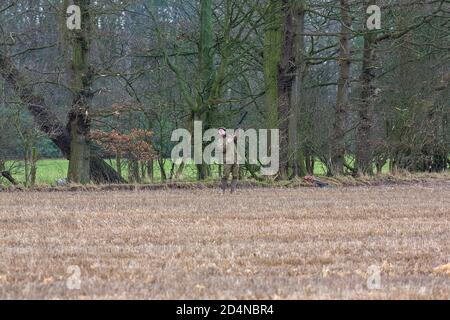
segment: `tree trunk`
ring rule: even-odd
[[[121,154],[120,152],[116,152],[116,170],[119,175],[122,176],[122,161]]]
[[[280,167],[279,178],[283,180],[287,179],[289,158],[289,120],[292,108],[292,96],[294,83],[295,79],[296,65],[294,49],[294,23],[293,12],[294,12],[291,1],[287,0],[282,0],[283,5],[282,9],[284,22],[282,44],[281,58],[278,67],[278,119],[280,134]]]
[[[140,168],[141,178],[141,182],[144,181],[147,175],[146,170],[146,165],[145,161],[140,161]]]
[[[201,0],[200,5],[200,30],[199,51],[198,72],[200,81],[197,86],[196,107],[192,114],[192,122],[197,121],[202,121],[208,118],[208,114],[210,111],[210,101],[214,78],[214,66],[213,43],[213,4],[212,0]],[[196,164],[198,180],[205,180],[207,176],[207,170],[206,166],[203,162],[202,164]],[[195,150],[196,158],[202,158],[202,154],[199,154],[200,150]],[[203,129],[206,129],[208,123],[203,123]]]
[[[278,66],[281,58],[282,20],[282,16],[280,4],[279,0],[270,0],[268,13],[270,12],[266,18],[266,25],[267,25],[264,36],[264,72],[266,93],[265,94],[265,109],[266,127],[269,129],[277,129],[279,124],[278,123]],[[270,147],[272,138],[269,132],[268,143],[268,154],[271,153]]]
[[[154,161],[152,160],[148,161],[147,162],[147,175],[151,182],[154,182]]]
[[[90,160],[90,175],[91,181],[101,184],[122,184],[128,182],[120,175],[110,166],[99,156],[91,153]]]
[[[89,109],[93,94],[91,89],[94,76],[93,68],[89,64],[89,60],[91,28],[90,14],[89,10],[90,0],[78,0],[73,3],[79,6],[81,10],[82,30],[76,30],[72,31],[72,59],[70,64],[71,84],[71,88],[74,95],[72,108],[69,113],[68,122],[68,130],[71,136],[71,144],[69,160],[68,181],[75,183],[87,184],[90,180],[90,144],[89,140],[90,128],[90,122]]]
[[[314,157],[308,150],[305,154],[305,158],[306,170],[308,175],[314,175],[315,161]]]
[[[196,93],[194,105],[195,105],[192,111],[189,126],[192,132],[194,132],[194,121],[202,121],[203,125],[205,125],[204,120],[208,118],[207,114],[209,111],[209,102],[211,95],[213,80],[213,71],[214,67],[213,52],[213,30],[212,19],[213,15],[212,0],[200,0],[200,34],[198,46],[199,46],[198,65],[197,71],[199,80],[196,86]],[[202,162],[201,164],[196,164],[197,174],[197,180],[206,180],[206,170],[205,166]],[[161,179],[166,180],[167,176],[163,167],[163,163],[160,158],[158,161],[161,171]],[[196,148],[194,148],[194,155],[195,159],[202,158],[202,152]]]
[[[71,139],[68,175],[68,181],[75,183],[86,184],[90,182],[90,149],[89,140],[90,124],[88,118],[82,114],[83,108],[79,110],[72,110],[69,116],[69,125],[68,127],[71,133]]]
[[[33,147],[31,151],[30,164],[30,186],[35,186],[36,182],[37,169],[38,155],[36,147]]]
[[[11,87],[28,109],[33,118],[37,128],[46,134],[60,150],[64,156],[68,159],[70,155],[71,138],[66,127],[62,125],[54,113],[47,106],[43,97],[34,93],[32,87],[29,82],[17,69],[9,58],[4,54],[0,53],[0,74],[6,82]],[[90,159],[90,176],[91,180],[97,183],[126,183],[126,181],[104,161],[97,155],[91,154]]]
[[[128,160],[128,179],[130,183],[140,183],[141,181],[139,171],[139,161],[135,159],[130,155],[129,159]]]
[[[32,86],[28,80],[21,74],[19,72],[10,59],[4,54],[0,53],[0,74],[23,102],[27,105],[28,110],[31,114],[37,127],[46,134],[50,138],[67,158],[70,153],[70,137],[66,129],[59,121],[55,114],[52,113],[46,105],[44,98],[33,93]]]
[[[213,15],[212,0],[201,0],[200,23],[200,39],[199,48],[200,52],[199,57],[199,68],[200,80],[199,93],[202,97],[197,98],[204,98],[200,101],[197,101],[198,106],[202,109],[203,103],[207,103],[207,101],[210,97],[213,82],[213,66],[214,62],[213,58],[213,28],[212,23]]]
[[[281,29],[282,23],[281,16],[281,12],[278,0],[271,0],[269,4],[270,8],[270,15],[267,22],[267,27],[265,31],[264,46],[264,68],[266,91],[265,97],[266,101],[266,124],[268,129],[273,129],[278,128],[278,65],[280,61],[281,53],[281,39],[282,33]]]
[[[299,142],[299,121],[301,105],[304,98],[304,81],[306,74],[305,51],[305,39],[303,34],[305,33],[305,0],[299,0],[298,2],[294,2],[293,13],[294,46],[294,53],[296,65],[296,69],[292,97],[291,107],[289,121],[289,153],[291,158],[290,167],[292,167],[292,177],[297,177],[306,175],[306,170],[304,153]]]
[[[24,157],[24,169],[25,187],[28,187],[29,185],[30,176],[29,171],[29,149],[27,148],[25,148]]]
[[[361,99],[358,111],[358,124],[356,134],[356,167],[359,174],[373,174],[372,161],[373,151],[372,138],[373,116],[373,111],[375,99],[375,90],[374,83],[376,66],[375,65],[375,47],[376,33],[366,30],[364,37],[364,47],[362,71],[360,79],[362,88],[361,93]],[[370,0],[369,5],[375,4],[376,0]]]
[[[346,154],[345,140],[346,124],[349,99],[349,87],[351,64],[350,57],[350,35],[352,20],[350,13],[350,6],[348,0],[340,0],[341,9],[341,30],[340,43],[339,66],[339,76],[335,112],[335,117],[333,129],[331,152],[331,171],[333,175],[342,175],[344,172],[345,154]]]
[[[158,161],[158,162],[160,169],[161,177],[161,181],[164,182],[168,179],[167,178],[166,172],[164,166],[165,166],[165,162],[163,158],[159,158]]]
[[[18,185],[17,181],[14,179],[10,173],[11,172],[5,171],[1,171],[0,174],[2,176],[6,179],[13,185]]]

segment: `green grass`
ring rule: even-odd
[[[48,160],[39,160],[38,165],[36,179],[36,183],[39,185],[54,185],[58,179],[63,179],[67,177],[68,165],[68,160],[50,159]],[[6,168],[11,170],[13,176],[18,182],[23,184],[25,180],[24,173],[24,165],[22,161],[7,161],[6,164]]]
[[[58,179],[64,179],[67,177],[68,165],[69,164],[68,160],[58,159],[48,159],[46,160],[39,160],[38,164],[36,182],[37,185],[55,185]],[[13,176],[19,183],[23,184],[25,180],[24,167],[23,161],[6,161],[6,168],[11,171]],[[183,180],[190,181],[196,181],[196,170],[195,165],[187,165],[183,172]],[[154,178],[156,182],[161,181],[161,172],[158,164],[155,160],[154,165]],[[165,163],[165,171],[169,175],[172,164],[168,159]],[[125,161],[122,169],[122,173],[126,178],[128,175],[128,169]],[[218,177],[218,166],[213,166],[213,179]],[[116,164],[116,160],[106,160],[108,164],[115,168]]]
[[[61,159],[48,159],[38,161],[37,178],[36,185],[55,185],[58,179],[64,179],[67,177],[68,161]],[[6,164],[7,169],[11,169],[14,177],[19,183],[24,183],[24,170],[22,161],[8,161]],[[197,171],[194,164],[188,164],[183,171],[182,179],[186,181],[196,181]],[[326,174],[325,166],[318,162],[316,162],[315,169],[315,175],[319,176]],[[155,160],[154,167],[154,172],[155,182],[161,181],[161,172],[158,164]],[[212,167],[212,174],[211,181],[219,178],[219,167],[216,165]],[[172,165],[171,160],[167,160],[165,164],[165,169],[168,175]],[[124,161],[122,173],[126,178],[128,175],[128,171]],[[106,160],[109,164],[115,168],[115,160]],[[383,173],[388,173],[390,168],[386,165],[383,169]]]

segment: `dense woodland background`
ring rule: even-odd
[[[202,120],[205,128],[279,128],[281,133],[281,169],[277,178],[286,179],[313,173],[317,162],[324,166],[328,175],[353,174],[375,174],[388,165],[390,171],[443,171],[448,168],[450,149],[449,101],[450,55],[450,4],[444,0],[328,0],[103,0],[1,0],[0,8],[0,171],[9,171],[15,160],[24,160],[26,184],[34,184],[38,160],[46,158],[69,158],[68,179],[74,183],[137,182],[153,177],[155,168],[161,168],[161,179],[178,179],[186,168],[168,164],[173,144],[170,140],[172,131],[177,128],[191,129],[194,120]],[[73,2],[82,8],[82,31],[69,31],[66,26],[67,8]],[[366,8],[372,4],[380,5],[382,13],[382,30],[369,31],[366,26]],[[207,179],[213,170],[205,165],[196,167],[197,179]],[[245,166],[246,175],[260,179],[257,166]],[[110,165],[102,159],[116,159]]]

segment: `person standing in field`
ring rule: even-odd
[[[239,167],[237,151],[237,135],[228,135],[225,128],[219,128],[219,135],[220,136],[219,143],[219,149],[223,155],[223,173],[221,181],[221,190],[225,193],[228,186],[228,181],[230,174],[232,175],[231,188],[231,193],[235,193],[237,191],[237,187],[239,174]]]

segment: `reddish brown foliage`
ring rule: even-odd
[[[121,134],[114,130],[107,132],[96,130],[91,133],[91,139],[104,148],[109,151],[119,155],[122,157],[131,157],[137,160],[143,161],[152,160],[155,156],[155,152],[151,144],[151,138],[153,134],[151,131],[132,129],[129,134]]]

